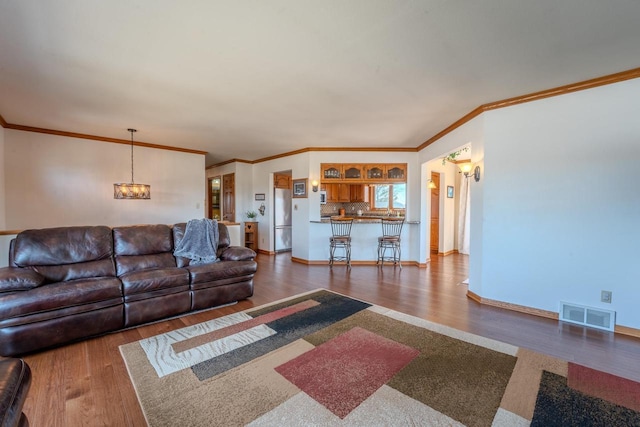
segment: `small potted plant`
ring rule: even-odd
[[[245,213],[245,214],[247,218],[251,221],[255,221],[257,217],[257,212],[252,210],[250,210]]]

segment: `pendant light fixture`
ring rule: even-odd
[[[133,138],[133,133],[138,131],[135,129],[129,128],[128,130],[131,134],[131,183],[114,183],[114,199],[150,199],[150,185],[144,184],[134,184],[133,150],[134,145]]]

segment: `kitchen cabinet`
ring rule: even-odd
[[[321,174],[322,180],[328,181],[335,180],[341,180],[343,175],[342,174],[343,171],[342,164],[321,164]]]
[[[357,180],[359,181],[363,179],[363,174],[362,170],[364,165],[360,164],[342,164],[343,174],[343,180],[347,181],[348,180]]]
[[[365,186],[362,184],[351,184],[350,187],[350,202],[365,202]]]
[[[321,163],[321,183],[343,183],[366,184],[383,183],[406,182],[407,178],[407,163],[387,163],[373,164],[357,163],[353,164],[327,163]]]
[[[350,202],[350,184],[325,184],[325,189],[327,197],[327,202]]]
[[[383,180],[386,178],[385,173],[386,172],[384,164],[370,164],[365,167],[366,171],[365,176],[367,180]]]
[[[406,164],[386,164],[385,166],[386,178],[388,181],[393,182],[399,181],[400,182],[406,182]]]
[[[291,189],[292,187],[292,180],[290,175],[280,174],[274,174],[274,186],[275,188],[286,189]]]

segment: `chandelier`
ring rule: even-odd
[[[133,153],[134,142],[133,141],[133,133],[138,131],[135,129],[129,128],[128,130],[131,134],[131,183],[114,183],[114,199],[150,199],[150,185],[144,184],[138,184],[134,183]]]

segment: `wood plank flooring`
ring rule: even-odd
[[[426,270],[408,265],[401,269],[395,267],[355,266],[349,271],[341,264],[330,269],[326,266],[308,266],[290,262],[289,253],[274,256],[260,255],[258,272],[255,278],[255,295],[251,298],[231,306],[206,311],[119,332],[26,356],[33,373],[33,381],[24,410],[33,426],[144,426],[145,422],[118,348],[122,344],[260,305],[310,290],[324,288],[462,330],[531,349],[639,381],[640,377],[640,339],[621,336],[492,307],[482,306],[466,297],[467,286],[460,284],[468,275],[468,257],[463,255],[435,256]]]

